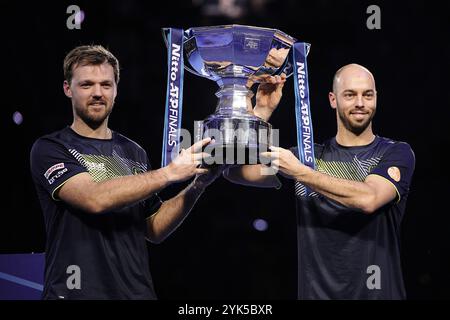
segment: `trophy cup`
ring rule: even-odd
[[[241,164],[251,164],[260,163],[259,152],[267,150],[268,146],[272,145],[272,127],[269,123],[254,115],[250,101],[253,93],[248,87],[249,83],[262,83],[266,77],[283,73],[291,75],[295,66],[289,53],[296,39],[276,29],[239,25],[222,25],[224,26],[197,27],[182,31],[179,35],[179,44],[181,44],[181,56],[169,56],[169,72],[177,69],[182,68],[184,59],[184,68],[194,74],[214,81],[220,86],[216,94],[219,100],[215,112],[202,121],[197,122],[197,140],[206,137],[213,137],[215,142],[207,146],[213,152],[214,163]],[[170,32],[174,29],[165,28],[163,33],[169,51],[173,50],[170,46]],[[177,86],[168,84],[168,92]],[[166,102],[166,125],[169,121]],[[305,47],[309,52],[309,43]],[[165,141],[169,141],[166,134]],[[217,157],[218,153],[224,156]],[[177,102],[177,106],[182,103]]]

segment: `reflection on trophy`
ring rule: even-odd
[[[219,87],[216,95],[219,99],[215,113],[207,117],[197,128],[199,137],[212,137],[216,141],[208,147],[214,157],[212,163],[251,164],[260,162],[259,153],[267,150],[268,146],[272,144],[273,134],[271,125],[253,114],[250,99],[254,93],[248,88],[249,84],[263,82],[266,77],[283,73],[291,75],[293,67],[288,54],[296,39],[278,30],[265,28],[237,25],[226,25],[221,26],[190,28],[184,32],[183,37],[185,68],[192,73],[215,81]]]

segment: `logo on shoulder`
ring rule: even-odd
[[[50,185],[54,183],[56,179],[60,178],[63,174],[67,172],[68,170],[69,169],[65,168],[61,170],[56,173],[52,178],[48,179],[48,181]]]
[[[397,167],[393,166],[394,167],[390,167],[387,172],[388,172],[388,174],[394,181],[399,182],[401,178],[400,170]]]
[[[65,167],[64,163],[59,163],[52,166],[46,171],[44,175],[47,180],[53,172],[57,170],[65,168]]]

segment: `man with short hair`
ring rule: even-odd
[[[400,255],[400,229],[415,164],[414,154],[409,144],[374,135],[372,128],[372,120],[376,111],[377,91],[372,73],[364,67],[356,64],[349,64],[339,69],[335,74],[332,91],[329,95],[330,106],[336,111],[337,134],[322,145],[315,144],[315,170],[300,162],[297,147],[290,150],[271,146],[271,151],[260,154],[271,159],[272,167],[279,169],[281,174],[294,180],[297,208],[298,268],[298,299],[404,299],[406,295],[403,280]],[[262,165],[232,167],[223,173],[225,177],[235,183],[265,187],[279,187],[279,179],[274,175],[263,175]],[[267,121],[280,100],[265,99],[255,106],[255,113]],[[306,186],[313,191],[308,195]]]
[[[219,169],[209,170],[199,167],[205,154],[200,151],[211,139],[205,139],[184,150],[168,166],[152,171],[145,151],[136,143],[108,127],[108,120],[116,98],[119,79],[119,62],[110,52],[101,46],[80,46],[69,52],[64,61],[64,93],[72,100],[73,120],[71,126],[40,138],[34,143],[31,153],[31,171],[44,216],[47,235],[46,250],[45,283],[42,298],[47,299],[155,299],[156,295],[150,273],[146,240],[159,243],[180,225],[204,190],[221,173]],[[156,192],[171,184],[189,179],[194,176],[194,181],[176,196],[162,203]]]

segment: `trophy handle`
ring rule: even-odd
[[[286,78],[289,78],[293,73],[293,65],[291,59],[292,61],[292,47],[289,52],[288,56],[283,65],[275,74],[276,75],[280,75],[283,73],[287,74],[286,75]]]
[[[167,49],[168,47],[168,42],[167,38],[171,28],[162,28],[162,34]],[[185,63],[184,66],[185,69],[191,73],[195,75],[209,79],[207,76],[203,75],[192,69]],[[184,31],[184,35],[186,36],[186,31]]]
[[[290,49],[288,56],[283,65],[276,74],[277,75],[284,73],[286,74],[286,78],[288,78],[293,75],[294,69],[293,71],[292,55],[293,45]],[[312,44],[306,43],[306,55],[308,55]]]

